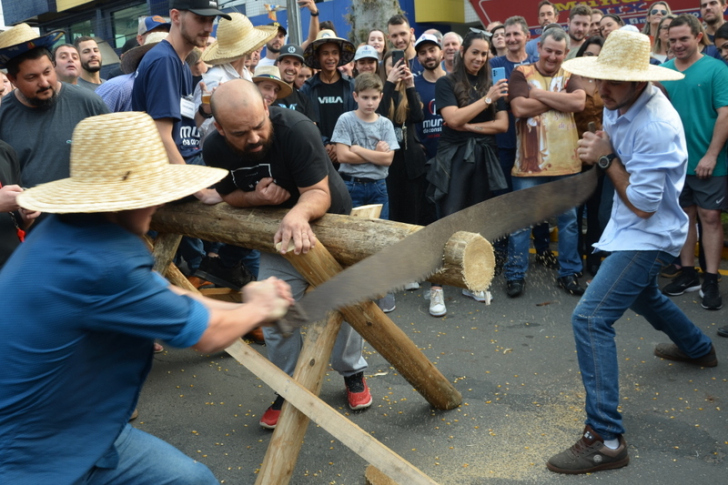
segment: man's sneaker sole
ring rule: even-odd
[[[197,269],[193,275],[213,283],[219,287],[225,287],[231,289],[235,291],[240,291],[242,287],[237,286],[230,282],[216,276],[210,273]]]
[[[618,461],[604,463],[587,469],[574,470],[564,469],[555,466],[548,462],[546,465],[548,469],[554,472],[565,474],[583,474],[606,470],[621,468],[627,466],[629,463],[629,455],[626,455],[624,458]]]
[[[701,302],[701,307],[708,310],[720,310],[723,306],[722,302],[722,298],[721,298],[716,306],[715,304],[712,305],[706,305],[704,301]],[[704,291],[703,293],[702,287],[699,292],[700,297],[704,300],[705,296]]]

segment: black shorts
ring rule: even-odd
[[[679,199],[680,204],[683,208],[695,205],[706,210],[723,210],[728,208],[728,195],[727,176],[715,176],[705,179],[700,179],[694,175],[686,176],[685,184]]]

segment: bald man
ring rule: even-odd
[[[296,254],[307,252],[317,241],[309,223],[327,213],[348,214],[351,209],[351,199],[342,179],[334,169],[321,142],[319,130],[310,119],[293,110],[266,105],[256,86],[249,81],[238,79],[221,84],[212,96],[211,105],[216,131],[210,134],[203,145],[203,157],[207,165],[228,169],[230,174],[215,186],[217,190],[227,204],[239,207],[278,206],[290,209],[282,220],[273,240],[285,249],[292,240]],[[372,399],[363,376],[367,364],[361,353],[364,344],[358,333],[345,323],[339,333],[332,355],[332,367],[344,376],[349,404],[352,409],[361,409],[370,406]],[[286,339],[271,326],[264,330],[269,360],[292,376],[303,341],[299,333]],[[261,253],[259,280],[275,274],[291,285],[294,298],[300,300],[307,285],[305,280],[281,255]],[[261,418],[260,425],[271,430],[276,426],[283,400],[280,395]]]

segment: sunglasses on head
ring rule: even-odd
[[[663,15],[667,15],[667,10],[661,9],[652,9],[650,13],[651,15],[655,15],[659,14]]]
[[[492,33],[485,30],[470,27],[470,30],[472,33],[481,34],[489,38],[492,36]]]

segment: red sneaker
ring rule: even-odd
[[[281,396],[277,396],[274,402],[265,412],[261,418],[259,423],[263,428],[270,429],[275,429],[279,418],[284,400]]]
[[[347,391],[347,398],[350,409],[355,410],[365,409],[371,406],[373,400],[362,371],[358,373],[344,378]]]

